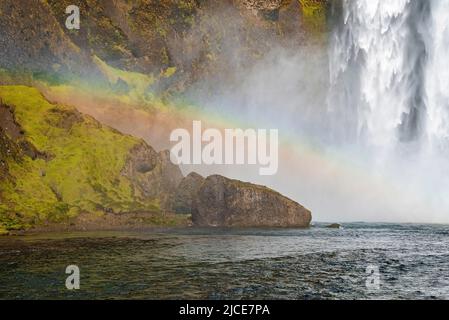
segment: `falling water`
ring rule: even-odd
[[[425,112],[424,93],[426,47],[423,39],[425,35],[423,31],[429,15],[429,1],[399,0],[386,1],[380,0],[344,0],[333,6],[341,5],[339,9],[339,21],[335,29],[331,43],[330,64],[331,92],[329,102],[329,111],[335,118],[336,127],[341,128],[336,136],[345,140],[352,139],[372,145],[389,147],[401,141],[413,141],[421,136],[424,124],[423,117]]]
[[[446,149],[449,136],[449,68],[447,67],[449,59],[449,1],[445,0],[433,0],[431,3],[431,13],[432,19],[429,25],[429,30],[427,40],[428,64],[426,72],[426,85],[425,85],[427,97],[427,136],[431,148]]]
[[[447,160],[449,149],[449,70],[448,66],[449,48],[449,0],[422,1],[418,0],[343,0],[333,2],[334,23],[329,52],[330,88],[328,98],[328,113],[332,144],[339,146],[351,145],[368,160],[366,167],[374,174],[392,179],[398,187],[397,195],[398,207],[392,210],[404,212],[415,211],[447,221],[449,214],[449,202],[443,191],[449,189],[449,164]],[[418,205],[412,204],[417,194],[421,199]]]
[[[449,198],[445,192],[449,187],[449,73],[447,66],[449,54],[449,0],[332,0],[330,40],[327,47],[323,45],[290,49],[276,47],[262,60],[249,68],[238,68],[238,85],[220,82],[220,89],[216,95],[201,97],[199,105],[209,105],[215,111],[235,115],[243,122],[268,128],[279,128],[282,136],[293,143],[282,147],[294,154],[281,154],[279,174],[270,180],[263,180],[246,169],[224,168],[221,174],[270,186],[311,208],[317,220],[348,220],[449,222]]]

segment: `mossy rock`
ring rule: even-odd
[[[0,236],[8,235],[9,233],[9,231],[4,227],[0,225]]]
[[[32,146],[40,154],[49,156],[32,158],[25,154],[19,161],[10,157],[2,160],[7,162],[10,179],[1,179],[0,184],[2,207],[0,218],[5,217],[4,212],[16,214],[14,225],[37,224],[44,222],[58,222],[65,221],[80,212],[91,212],[108,210],[116,213],[136,211],[136,210],[157,212],[159,208],[156,199],[145,198],[136,190],[129,179],[121,174],[129,155],[131,149],[143,141],[121,133],[101,124],[92,118],[79,113],[73,108],[50,103],[34,88],[22,86],[0,86],[0,99],[13,110],[16,122],[24,132],[22,139]],[[11,227],[2,225],[4,229],[10,230]]]

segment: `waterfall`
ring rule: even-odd
[[[400,142],[408,142],[420,139],[425,129],[426,107],[425,102],[426,78],[430,71],[426,65],[426,43],[425,39],[430,11],[430,1],[408,0],[342,0],[339,4],[339,15],[332,37],[330,47],[330,78],[331,86],[328,103],[330,116],[334,124],[333,134],[344,142],[355,141],[374,146],[391,147]],[[437,36],[433,41],[436,52],[442,40]],[[444,59],[444,54],[436,54],[434,61],[438,70],[438,59]],[[434,24],[438,28],[445,18],[440,17],[441,21]],[[434,79],[441,84],[440,79]]]
[[[449,70],[448,66],[449,58],[449,1],[445,0],[433,0],[431,3],[431,21],[429,24],[429,30],[426,43],[428,55],[428,61],[426,73],[426,86],[425,84],[427,99],[427,120],[426,124],[427,132],[427,137],[431,147],[436,149],[447,148],[449,137]]]
[[[332,145],[353,157],[359,157],[367,170],[374,176],[387,177],[394,185],[397,204],[391,208],[391,212],[403,212],[408,216],[413,212],[425,213],[427,218],[449,221],[449,200],[445,194],[449,187],[449,75],[449,0],[342,0],[332,2],[333,27],[328,50],[329,58],[330,83],[326,114]]]
[[[449,74],[449,0],[331,0],[329,42],[304,46],[293,50],[276,46],[270,54],[250,68],[242,68],[238,74],[241,80],[237,85],[220,83],[220,93],[213,97],[206,95],[203,105],[213,106],[216,111],[234,115],[245,122],[268,128],[278,128],[292,145],[284,144],[284,148],[294,153],[280,152],[280,176],[270,181],[257,180],[246,170],[226,174],[268,185],[283,191],[294,199],[300,199],[322,218],[343,212],[347,219],[385,221],[422,221],[449,222],[449,197],[445,194],[449,187]]]

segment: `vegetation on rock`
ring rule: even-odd
[[[58,222],[75,216],[82,212],[96,213],[100,215],[105,212],[116,213],[138,211],[160,211],[159,194],[149,197],[144,196],[141,189],[134,187],[130,179],[121,173],[133,148],[143,142],[133,137],[124,135],[99,123],[94,119],[79,113],[74,108],[48,103],[36,89],[23,86],[1,86],[0,91],[0,98],[2,102],[2,108],[9,108],[14,116],[15,125],[20,126],[20,134],[13,138],[2,132],[2,160],[7,167],[0,181],[0,225],[7,230],[24,228],[48,221]],[[19,149],[14,156],[11,150],[13,145]],[[27,154],[26,148],[34,150],[34,155]]]
[[[176,224],[186,219],[165,215],[174,206],[184,213],[191,213],[196,198],[205,180],[194,173],[183,179],[180,169],[169,162],[167,152],[157,152],[143,141],[112,129],[70,107],[49,102],[33,86],[66,96],[88,95],[94,99],[98,91],[117,103],[150,111],[168,106],[166,98],[178,97],[199,83],[222,83],[258,61],[271,51],[274,45],[284,48],[292,48],[306,41],[311,33],[324,30],[327,0],[213,0],[209,1],[197,0],[137,0],[78,0],[82,12],[81,30],[67,30],[64,26],[66,17],[65,8],[73,3],[69,0],[21,1],[5,0],[0,2],[0,116],[0,234],[53,222],[57,223],[85,217],[102,219],[106,221],[123,221],[111,215],[151,212],[149,216],[137,217],[153,224]],[[270,189],[227,179],[223,185],[243,199],[250,193],[280,204],[283,209],[298,208]],[[250,207],[260,213],[260,203],[257,199]],[[270,222],[263,216],[258,216],[264,224]],[[214,178],[207,178],[208,186]],[[206,85],[203,93],[208,94]]]
[[[106,82],[114,77],[112,87],[120,92],[125,92],[137,82],[138,91],[146,94],[150,91],[163,96],[183,93],[196,83],[210,80],[221,81],[231,77],[234,71],[257,62],[272,50],[273,46],[293,49],[326,29],[326,12],[328,5],[326,0],[280,0],[268,1],[246,0],[179,1],[169,0],[160,1],[150,0],[131,1],[127,0],[78,0],[82,16],[81,30],[66,30],[65,25],[65,8],[73,3],[69,0],[23,1],[4,0],[0,5],[0,28],[3,34],[3,41],[0,45],[0,66],[11,72],[18,70],[31,71],[34,79],[43,80],[52,84],[70,81],[77,76]],[[128,70],[128,80],[119,74]]]

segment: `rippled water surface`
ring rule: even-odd
[[[449,298],[449,226],[423,225],[362,224],[345,224],[343,229],[328,229],[321,225],[307,230],[295,230],[181,229],[157,231],[44,234],[32,236],[0,238],[0,299],[56,299],[60,298],[81,299],[200,299],[362,299],[415,298],[422,299]],[[68,291],[65,286],[65,267],[73,264],[79,266],[81,273],[81,289],[76,291]],[[368,266],[380,269],[380,289],[366,287]]]

